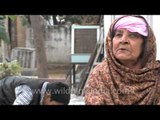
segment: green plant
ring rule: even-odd
[[[8,76],[17,75],[21,75],[22,69],[20,65],[17,61],[18,60],[14,60],[10,62],[6,62],[6,61],[2,63],[0,63],[0,79],[1,79]]]
[[[9,44],[10,43],[9,36],[9,35],[6,31],[4,20],[5,20],[7,16],[9,18],[13,21],[17,19],[15,18],[18,16],[14,15],[0,15],[0,40],[2,40],[6,43]]]

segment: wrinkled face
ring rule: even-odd
[[[51,102],[51,95],[47,93],[47,95],[46,93],[43,99],[43,105],[63,105],[65,104],[52,100]]]
[[[116,59],[118,59],[121,63],[130,62],[130,61],[133,62],[137,62],[142,52],[143,40],[142,36],[140,34],[133,32],[131,32],[126,29],[120,29],[116,31],[114,36],[113,38],[113,42],[112,47],[113,53]]]

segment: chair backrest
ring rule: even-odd
[[[30,72],[36,71],[36,55],[35,48],[30,48],[20,47],[16,47],[12,49],[11,56],[11,60],[17,60],[18,62],[21,66],[23,70],[23,73],[27,72],[32,73]]]

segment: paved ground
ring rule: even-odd
[[[75,94],[71,94],[71,99],[69,105],[85,105],[84,101],[84,97],[80,96],[76,96]]]
[[[65,78],[66,78],[66,76],[69,71],[69,66],[65,65],[49,65],[48,70],[49,68],[48,72],[49,74],[49,78],[54,78],[52,79],[56,78],[54,79],[58,78],[56,79],[60,78],[58,79]]]

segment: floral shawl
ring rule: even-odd
[[[96,66],[92,71],[86,84],[84,93],[85,103],[88,105],[145,105],[160,104],[160,99],[159,95],[160,91],[159,92],[160,85],[158,84],[160,80],[160,62],[156,60],[156,40],[153,32],[147,22],[146,21],[147,25],[149,34],[147,38],[147,41],[144,47],[143,58],[143,68],[136,70],[130,69],[118,63],[113,55],[111,47],[112,43],[113,33],[113,28],[115,24],[120,18],[118,18],[111,24],[106,40],[106,50],[107,56],[103,61],[103,62]]]

